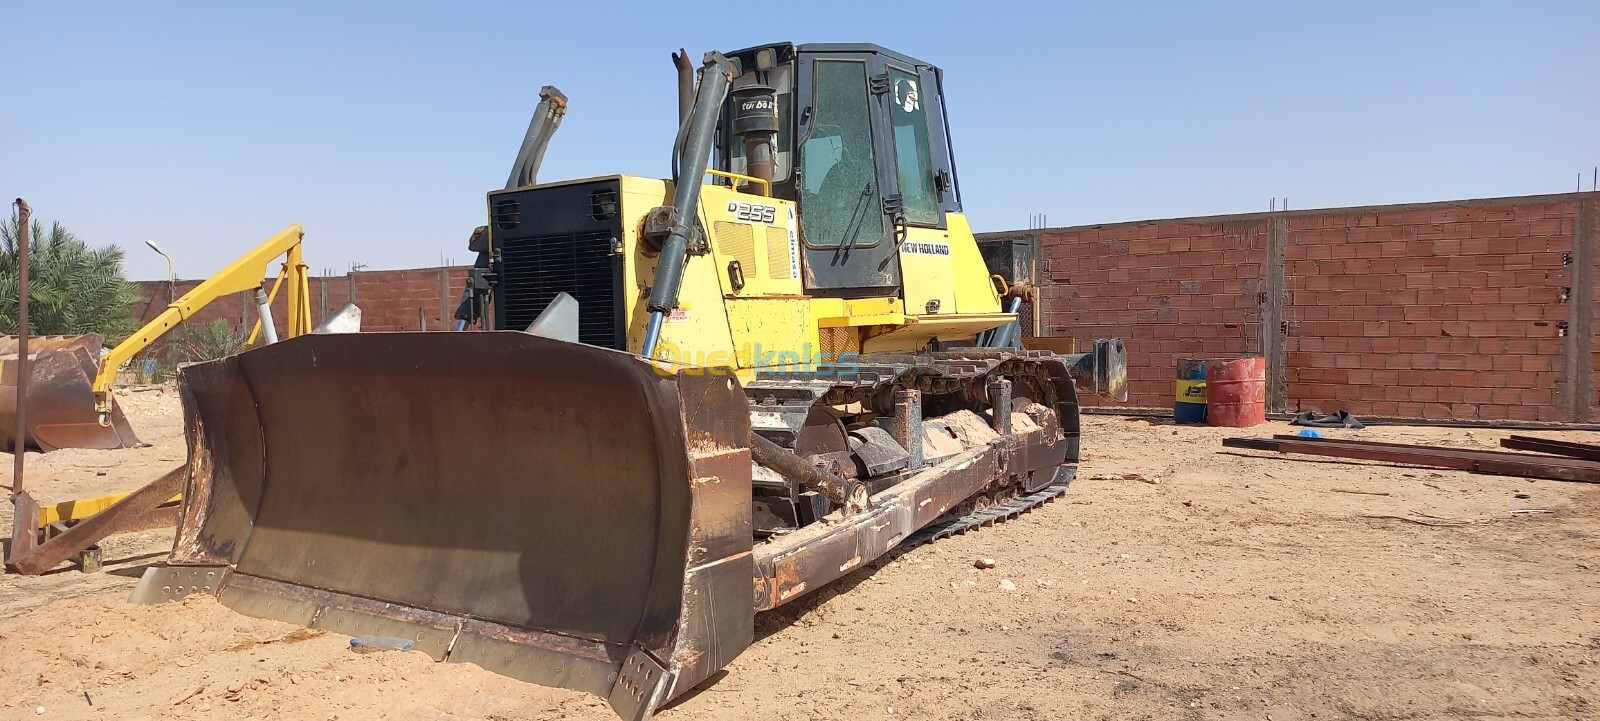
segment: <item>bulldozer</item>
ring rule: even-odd
[[[179,377],[190,453],[179,528],[168,564],[148,570],[133,598],[147,603],[209,593],[239,613],[341,632],[401,637],[439,661],[466,662],[521,680],[598,694],[623,718],[642,719],[719,671],[753,642],[756,614],[793,601],[900,548],[1009,519],[1064,493],[1079,461],[1079,394],[1126,400],[1124,347],[1112,338],[1079,355],[1023,350],[1008,328],[1025,293],[985,269],[962,205],[939,68],[872,44],[777,44],[706,55],[698,72],[678,53],[679,109],[671,178],[612,176],[537,183],[533,172],[548,136],[531,128],[508,187],[487,193],[487,220],[456,331],[307,335],[184,369]]]

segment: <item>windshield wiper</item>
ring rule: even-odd
[[[852,219],[851,231],[847,242],[841,245],[835,256],[835,264],[846,261],[850,253],[856,245],[866,214],[870,209],[865,207],[872,194],[873,181],[869,180],[864,186],[852,214]]]

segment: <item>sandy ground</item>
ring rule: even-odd
[[[1600,486],[1226,451],[1218,440],[1239,432],[1102,416],[1087,420],[1084,469],[1068,497],[1015,521],[902,553],[757,620],[757,643],[720,674],[661,713],[669,719],[1344,719],[1600,719]],[[144,608],[124,602],[142,568],[159,560],[172,534],[156,530],[106,542],[107,572],[86,575],[67,567],[42,577],[0,576],[0,719],[610,719],[608,708],[595,697],[516,682],[465,664],[436,664],[420,653],[352,654],[345,637],[237,615],[208,598]],[[30,458],[30,486],[46,501],[132,488],[182,460],[181,419],[174,397],[149,393],[123,397],[147,448],[113,452],[66,451]],[[1331,436],[1492,448],[1504,432],[1376,427]],[[1597,434],[1537,433],[1595,442]],[[1280,423],[1249,432],[1251,436],[1287,431]],[[991,571],[972,567],[979,556],[998,561]]]

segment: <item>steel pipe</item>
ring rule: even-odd
[[[819,493],[835,505],[844,508],[847,515],[863,509],[867,506],[867,490],[859,481],[847,479],[811,464],[794,453],[752,431],[750,437],[750,447],[752,459],[809,490]]]

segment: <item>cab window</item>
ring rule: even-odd
[[[896,68],[890,68],[890,114],[895,149],[897,170],[906,222],[921,225],[937,225],[940,220],[930,145],[927,105],[929,98],[925,95],[918,75]]]
[[[868,247],[880,242],[885,232],[874,155],[866,65],[859,61],[817,59],[814,64],[813,115],[800,153],[800,209],[805,243],[813,247]]]

